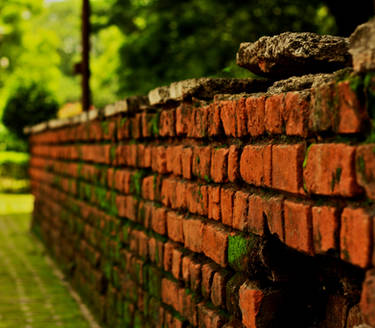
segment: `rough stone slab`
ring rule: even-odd
[[[346,68],[333,73],[314,74],[310,74],[302,76],[294,76],[284,80],[276,81],[273,85],[268,88],[267,93],[270,94],[275,94],[284,92],[295,91],[299,91],[318,87],[329,82],[340,79],[341,76],[347,75],[352,72],[352,68]]]
[[[31,128],[31,133],[38,133],[48,129],[48,125],[47,122],[44,122],[40,123],[31,127],[30,130]]]
[[[52,119],[47,122],[49,130],[50,129],[54,129],[58,128],[71,124],[71,119],[69,118],[63,118],[59,119]]]
[[[375,70],[375,19],[373,19],[368,22],[358,26],[352,34],[349,39],[350,46],[349,47],[349,51],[352,56],[353,60],[353,68],[355,72],[362,72],[370,70]]]
[[[304,75],[311,73],[316,73],[331,72],[347,66],[351,65],[351,57],[348,51],[349,41],[345,38],[336,36],[320,35],[313,33],[298,33],[286,32],[279,35],[270,37],[266,36],[253,43],[247,42],[241,44],[237,56],[237,64],[242,67],[246,68],[258,75],[275,78],[281,78]]]
[[[88,120],[94,120],[98,118],[99,116],[99,110],[95,108],[93,109],[92,109],[87,112],[88,114]]]
[[[164,87],[152,90],[149,94],[150,103],[153,105],[159,105],[164,104],[170,101],[177,102],[187,99],[196,98],[196,99],[207,100],[213,99],[216,94],[229,94],[250,93],[264,91],[270,85],[270,81],[259,79],[238,79],[216,78],[200,78],[198,79],[190,79],[172,83],[169,87]]]
[[[169,87],[167,86],[161,86],[163,87],[159,87],[152,90],[148,93],[148,97],[150,105],[156,105],[165,103],[169,98]]]

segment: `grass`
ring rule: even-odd
[[[46,261],[46,252],[36,239],[29,231],[31,213],[33,206],[33,196],[28,194],[14,195],[0,194],[0,328],[33,327],[33,328],[56,327],[88,328],[89,325],[82,315],[77,304],[71,297],[66,288],[53,272],[50,265]]]

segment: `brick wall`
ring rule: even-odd
[[[177,83],[151,91],[148,97],[134,97],[71,119],[46,122],[30,130],[30,174],[35,203],[33,229],[43,240],[82,296],[106,327],[335,327],[350,328],[365,322],[373,324],[375,313],[374,255],[375,145],[372,127],[375,75],[351,73],[317,86],[281,92],[266,92],[269,85],[266,81],[205,79]]]

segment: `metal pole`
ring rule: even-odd
[[[82,107],[83,111],[88,111],[90,107],[91,103],[91,95],[89,82],[90,76],[89,60],[90,44],[90,39],[89,41],[90,33],[90,5],[89,0],[83,0],[82,9],[82,60],[81,64],[82,82]]]

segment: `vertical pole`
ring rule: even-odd
[[[89,60],[90,44],[90,39],[89,41],[90,33],[90,5],[89,0],[83,0],[82,9],[82,59],[81,63],[82,67],[81,66],[82,78],[82,107],[83,111],[88,111],[90,107],[91,103],[91,95],[89,82],[90,76]]]

